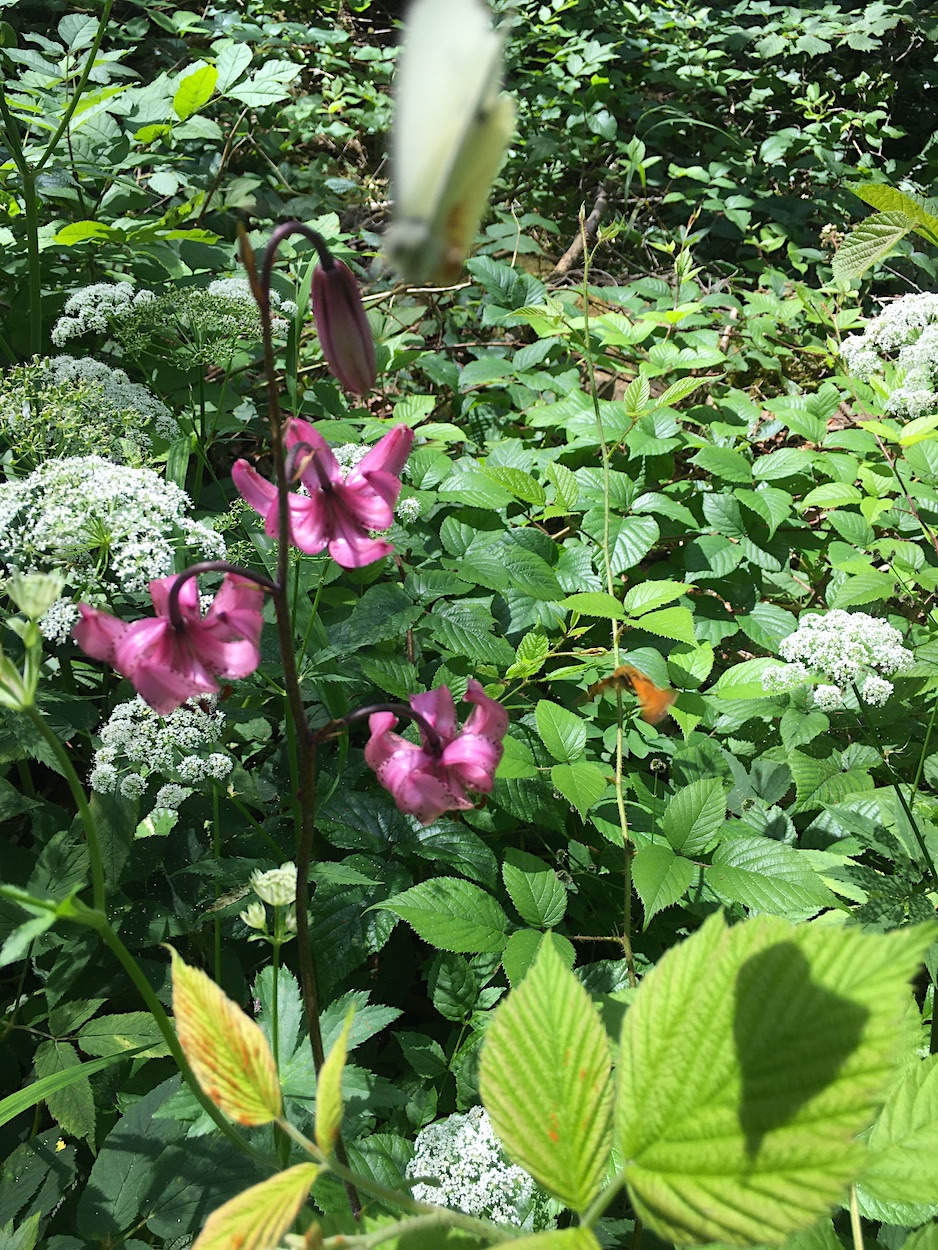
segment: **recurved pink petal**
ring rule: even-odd
[[[409,701],[412,708],[426,719],[441,737],[444,745],[453,740],[459,731],[455,707],[451,692],[447,686],[442,685],[428,692],[411,695]]]
[[[349,484],[374,472],[386,473],[399,478],[411,450],[414,438],[413,430],[404,425],[399,425],[393,428],[377,442],[349,473]]]
[[[480,683],[475,678],[470,678],[464,700],[474,704],[464,728],[464,733],[486,737],[500,744],[507,731],[509,724],[508,714],[499,702],[486,695]]]
[[[113,664],[115,646],[128,628],[128,624],[109,613],[96,609],[89,605],[83,603],[78,605],[81,618],[75,625],[72,631],[72,636],[85,653],[93,658]]]
[[[334,512],[343,513],[361,528],[368,530],[386,530],[393,522],[393,510],[386,501],[366,486],[354,489],[343,483],[333,487],[331,504]]]
[[[312,498],[293,494],[289,496],[290,531],[293,544],[300,550],[308,554],[316,554],[325,547],[331,533],[327,505],[322,492],[318,492]]]
[[[256,643],[260,636],[263,625],[262,613],[264,594],[262,587],[249,579],[228,573],[206,614],[205,625],[211,625],[216,636],[227,639],[251,639]]]
[[[502,745],[486,738],[465,732],[448,745],[443,752],[440,762],[442,767],[454,776],[462,786],[486,794],[491,793],[494,783],[494,775],[503,753]]]
[[[264,478],[245,459],[239,459],[233,464],[231,474],[235,487],[248,504],[262,516],[267,517],[272,505],[276,507],[277,490],[273,483]]]
[[[149,664],[141,664],[132,679],[138,694],[161,716],[167,716],[188,699],[206,693],[215,693],[218,689],[218,683],[211,679],[204,681],[196,681],[183,674]]]

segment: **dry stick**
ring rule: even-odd
[[[306,715],[299,684],[287,587],[288,583],[290,531],[288,485],[269,301],[270,280],[274,258],[282,241],[294,233],[300,233],[314,244],[321,258],[329,256],[322,238],[300,223],[290,222],[275,229],[265,249],[260,276],[256,270],[253,251],[243,230],[240,235],[242,259],[261,314],[268,414],[278,493],[278,539],[276,589],[273,594],[284,673],[284,684],[296,733],[301,827],[297,847],[297,895],[296,900],[297,946],[301,989],[312,1057],[317,1078],[324,1062],[318,998],[308,919],[309,892],[308,887],[315,828],[316,778],[315,745]],[[360,1217],[361,1203],[355,1185],[346,1178],[343,1182],[353,1216]],[[336,1140],[335,1155],[346,1169],[349,1163],[341,1137]]]
[[[585,253],[585,245],[594,241],[608,205],[604,187],[600,187],[597,191],[593,209],[584,224],[581,218],[580,227],[571,244],[548,276],[548,281],[553,281],[566,276],[570,272]]]

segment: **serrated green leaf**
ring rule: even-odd
[[[892,212],[902,213],[912,220],[918,233],[934,244],[938,238],[938,203],[933,199],[926,199],[913,193],[901,191],[887,183],[865,182],[867,183],[848,184],[848,189],[867,204],[885,214]]]
[[[502,868],[502,878],[513,904],[524,922],[535,928],[552,928],[562,921],[567,905],[567,892],[550,866],[536,856],[509,846],[505,852]]]
[[[869,1150],[861,1179],[864,1188],[873,1198],[889,1203],[931,1204],[938,1198],[938,1055],[930,1055],[924,1059],[914,1061],[891,1092],[869,1138]]]
[[[569,763],[579,758],[584,751],[587,735],[587,725],[579,716],[560,705],[542,699],[536,706],[535,715],[538,733],[545,746],[555,760],[565,763]]]
[[[900,210],[872,214],[851,231],[839,248],[832,261],[833,278],[837,281],[847,281],[860,276],[875,263],[890,253],[898,242],[915,228],[915,222]]]
[[[711,866],[704,870],[704,879],[723,902],[743,904],[750,912],[782,916],[791,920],[807,920],[835,902],[835,898],[804,855],[797,849],[769,838],[744,836],[725,839],[714,851]]]
[[[696,780],[677,792],[670,800],[661,819],[660,828],[673,849],[692,857],[710,850],[715,843],[726,818],[726,800],[720,778],[705,778]]]
[[[597,764],[587,761],[579,760],[571,764],[563,763],[555,764],[551,769],[551,782],[564,798],[576,808],[582,816],[604,796],[607,785],[606,774]]]
[[[627,591],[622,606],[631,617],[640,617],[647,612],[660,608],[687,593],[690,587],[681,582],[665,580],[663,581],[646,581],[638,583]]]
[[[731,927],[716,914],[693,937],[667,952],[642,983],[625,1019],[620,1054],[616,1145],[628,1164],[626,1176],[630,1197],[644,1223],[659,1236],[680,1245],[714,1241],[739,1245],[773,1244],[819,1220],[856,1177],[865,1150],[855,1137],[872,1122],[882,1092],[891,1075],[897,1037],[909,1000],[908,981],[934,933],[931,924],[884,935],[831,926],[794,926],[765,916]]]
[[[678,901],[687,891],[697,871],[691,861],[679,856],[669,847],[656,843],[651,843],[638,850],[633,861],[633,882],[643,906],[645,929],[657,913]]]
[[[852,794],[872,790],[875,786],[874,780],[867,771],[851,769],[845,771],[840,758],[833,755],[816,758],[796,749],[790,753],[787,760],[796,786],[796,799],[792,810],[797,813],[836,804]]]
[[[441,877],[423,882],[376,905],[376,909],[387,910],[409,924],[422,939],[438,949],[454,952],[484,953],[501,951],[507,938],[508,919],[499,903],[479,887],[461,878]]]
[[[483,1104],[510,1158],[528,1171],[541,1185],[574,1210],[582,1212],[597,1193],[607,1168],[612,1136],[611,1052],[605,1031],[586,990],[562,962],[550,940],[544,940],[535,963],[521,983],[496,1010],[485,1035],[480,1064],[480,1088]]]
[[[131,1052],[150,1058],[168,1055],[169,1051],[152,1016],[147,1012],[140,1011],[98,1017],[84,1024],[77,1034],[79,1048],[86,1053],[95,1056],[123,1055]]]
[[[83,1081],[117,1062],[124,1057],[133,1057],[136,1052],[131,1051],[124,1054],[108,1056],[82,1063],[77,1067],[61,1068],[53,1074],[32,1083],[0,1100],[0,1127],[38,1103],[78,1082]]]
[[[530,474],[519,469],[506,466],[494,466],[486,465],[484,472],[487,477],[519,499],[534,506],[543,506],[546,500],[544,489]]]
[[[550,651],[550,644],[545,634],[539,631],[530,631],[521,640],[517,647],[515,661],[506,672],[506,677],[510,679],[531,677],[540,670]]]
[[[540,930],[530,929],[521,929],[515,931],[510,937],[502,954],[502,964],[512,989],[521,982],[534,962],[542,940],[550,940],[563,963],[570,968],[574,966],[576,955],[575,949],[567,938],[559,934],[551,932],[546,934]]]
[[[34,1061],[37,1076],[40,1082],[73,1071],[81,1074],[76,1079],[55,1089],[48,1085],[45,1097],[49,1112],[67,1135],[80,1138],[93,1138],[95,1127],[95,1111],[94,1100],[86,1069],[72,1044],[64,1041],[50,1040],[41,1042],[36,1049]]]
[[[696,641],[693,615],[689,609],[679,606],[648,612],[635,622],[636,627],[654,635],[693,645]]]
[[[622,606],[614,596],[604,592],[594,591],[577,593],[569,596],[562,600],[560,606],[569,610],[575,611],[582,615],[611,620],[625,620],[625,613]]]

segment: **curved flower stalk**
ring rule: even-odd
[[[292,493],[288,496],[291,542],[302,551],[313,555],[327,547],[331,557],[342,567],[355,568],[374,562],[394,550],[390,542],[372,537],[371,531],[387,529],[393,523],[393,510],[401,490],[400,474],[413,444],[413,432],[403,424],[392,429],[345,475],[324,438],[308,422],[293,417],[285,424],[284,443],[306,494]],[[266,533],[275,537],[280,529],[277,486],[265,479],[243,458],[234,464],[231,477],[243,498],[264,518]]]
[[[260,662],[259,640],[262,628],[263,586],[256,580],[229,570],[204,618],[201,613],[195,573],[215,566],[195,566],[182,574],[151,581],[149,587],[157,616],[129,623],[87,604],[80,604],[81,620],[74,626],[73,637],[89,656],[107,662],[131,682],[144,700],[160,715],[168,715],[189,698],[219,690],[218,677],[241,679],[255,670]]]
[[[479,681],[470,678],[464,699],[474,705],[461,731],[458,724],[452,694],[445,685],[426,693],[409,696],[410,707],[421,734],[421,744],[415,744],[392,732],[399,720],[394,710],[382,708],[371,713],[369,720],[371,736],[365,750],[365,762],[374,770],[381,785],[390,792],[401,812],[415,815],[425,826],[449,810],[468,810],[476,805],[469,791],[487,795],[493,790],[495,772],[503,753],[502,741],[510,723],[507,713],[500,703],[486,695]]]

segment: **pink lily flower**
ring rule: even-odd
[[[487,795],[493,790],[495,771],[503,753],[502,742],[510,720],[501,704],[485,694],[479,681],[470,678],[465,700],[475,705],[460,732],[451,691],[445,685],[425,693],[410,696],[409,703],[434,733],[432,738],[418,719],[422,743],[415,744],[392,732],[399,720],[391,711],[374,712],[369,719],[370,738],[364,752],[366,763],[374,770],[381,785],[391,793],[399,810],[416,816],[425,826],[449,810],[466,810],[476,805],[467,790]]]
[[[79,604],[81,619],[75,626],[72,635],[88,656],[107,662],[131,682],[144,700],[160,715],[166,716],[191,697],[219,690],[218,677],[240,679],[255,671],[260,661],[259,640],[263,623],[262,613],[263,589],[253,581],[228,573],[204,618],[200,610],[197,578],[189,577],[180,588],[177,603],[182,626],[174,626],[169,613],[169,595],[176,575],[150,581],[149,588],[157,616],[128,623],[87,604]]]
[[[289,493],[290,534],[293,545],[311,555],[328,547],[329,555],[340,565],[347,568],[363,567],[390,553],[394,546],[383,539],[372,537],[369,531],[388,529],[393,520],[393,510],[401,490],[400,475],[412,445],[414,432],[404,425],[394,427],[345,475],[324,438],[304,420],[293,417],[286,422],[284,440],[288,452],[296,451],[299,477],[308,494]],[[277,488],[243,459],[235,462],[231,476],[242,498],[264,518],[266,534],[276,537],[279,525]]]

